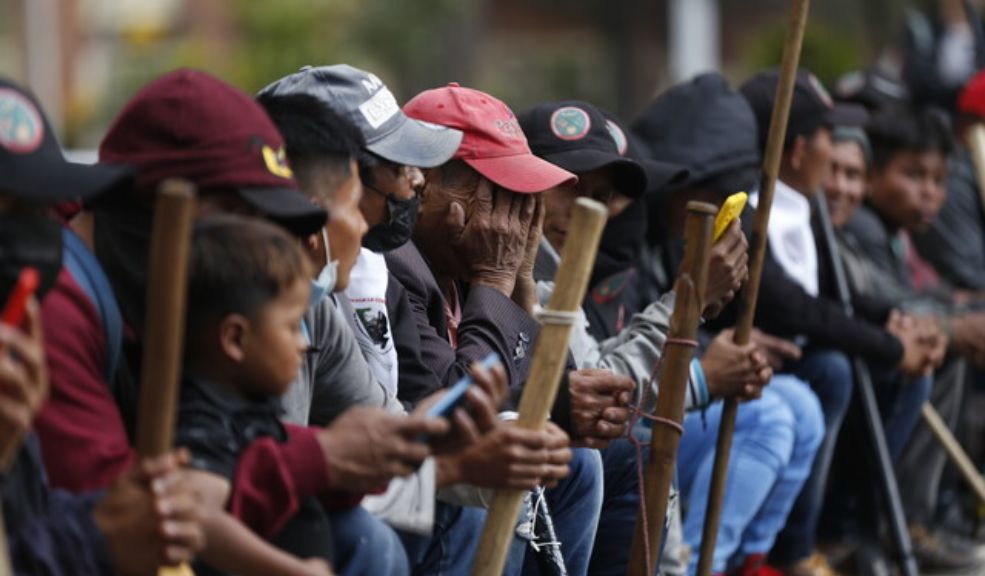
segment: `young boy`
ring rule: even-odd
[[[272,224],[233,216],[218,216],[203,221],[195,229],[189,275],[185,374],[180,405],[177,444],[189,448],[192,453],[193,479],[211,509],[225,509],[240,454],[253,442],[266,437],[284,443],[288,435],[280,419],[280,398],[296,375],[307,346],[300,327],[309,299],[311,268],[297,241]],[[317,500],[310,498],[303,500],[298,511],[272,541],[285,550],[302,557],[330,558],[332,540],[326,515]],[[278,554],[257,539],[242,541],[242,531],[229,526],[222,539],[234,543],[244,565],[256,570],[259,563],[266,563],[268,573],[287,574],[325,573],[326,565],[315,560],[306,563],[285,554]]]

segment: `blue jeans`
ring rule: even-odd
[[[337,573],[344,576],[409,575],[408,561],[402,543],[393,530],[383,522],[375,518],[366,510],[358,506],[349,510],[329,512],[336,560],[333,567]]]
[[[712,572],[725,572],[730,559],[738,555],[766,552],[799,490],[824,431],[816,401],[812,405],[810,395],[797,391],[798,382],[791,381],[788,396],[798,398],[798,411],[805,422],[798,422],[794,411],[783,396],[768,386],[760,400],[740,405],[733,439],[725,497],[712,566]],[[684,518],[684,539],[694,550],[689,571],[696,571],[715,456],[715,448],[723,405],[717,402],[703,415],[692,413],[684,419],[684,434],[677,460],[683,498],[689,505]],[[798,443],[798,430],[803,434]]]
[[[546,491],[546,500],[568,572],[572,576],[583,576],[589,574],[589,561],[591,557],[603,501],[603,462],[598,450],[581,448],[573,450],[573,459],[570,465],[571,473],[554,488]],[[518,574],[538,576],[540,571],[533,553],[528,546],[519,546],[514,543],[503,574]],[[525,516],[521,511],[521,522]]]
[[[908,441],[921,417],[922,406],[930,397],[933,381],[932,377],[921,377],[914,379],[907,379],[897,374],[888,374],[878,379],[875,383],[876,393],[885,428],[886,441],[893,463],[898,461]],[[874,379],[878,373],[873,373]]]
[[[479,543],[486,515],[485,509],[455,505],[437,501],[435,509],[434,525],[430,536],[409,533],[404,531],[398,531],[407,553],[414,575],[444,576],[458,574],[468,574]]]
[[[794,377],[780,374],[772,379],[766,391],[780,396],[790,409],[794,417],[795,433],[794,447],[788,464],[782,471],[766,501],[743,535],[742,551],[744,555],[768,553],[772,548],[777,535],[785,525],[789,514],[804,484],[810,475],[816,454],[825,436],[823,413],[818,398],[806,383]]]
[[[826,433],[815,459],[811,473],[787,518],[786,526],[776,539],[771,556],[775,563],[782,566],[793,564],[807,557],[815,551],[816,533],[824,499],[824,492],[838,435],[851,399],[854,377],[852,366],[847,356],[843,353],[831,350],[814,350],[804,354],[801,360],[787,367],[789,371],[808,383],[818,398],[823,414]]]
[[[602,503],[602,460],[597,450],[575,449],[570,467],[572,472],[554,488],[546,491],[546,501],[569,573],[573,576],[587,574],[589,560]],[[431,538],[402,533],[413,567],[413,574],[435,576],[467,575],[471,573],[473,562],[487,514],[486,509],[457,506],[439,502],[436,509],[434,530]],[[511,576],[540,574],[536,560],[527,540],[514,535],[503,573]],[[526,522],[528,509],[526,507],[520,511],[519,523]]]
[[[589,571],[594,576],[621,576],[627,573],[632,543],[640,508],[640,499],[636,448],[625,438],[613,442],[601,452],[604,467],[605,489],[601,516]],[[643,444],[649,443],[650,429],[639,426],[634,432]],[[645,466],[649,458],[649,449],[643,446],[640,457]],[[659,526],[650,529],[663,529]]]

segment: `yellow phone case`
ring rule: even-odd
[[[748,195],[744,192],[740,191],[733,194],[726,199],[718,213],[715,220],[713,236],[713,241],[717,241],[724,233],[729,226],[742,212],[748,200]]]

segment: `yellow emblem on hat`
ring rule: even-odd
[[[262,155],[268,171],[276,176],[288,179],[293,178],[293,173],[287,162],[285,149],[282,147],[275,151],[271,146],[264,145],[262,148]]]

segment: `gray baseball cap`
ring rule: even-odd
[[[366,149],[385,159],[398,164],[424,168],[439,166],[452,158],[461,143],[463,133],[458,130],[410,118],[404,114],[393,95],[376,75],[344,64],[314,67],[305,66],[297,72],[277,80],[261,90],[258,96],[304,94],[314,97],[351,122],[364,135]]]

